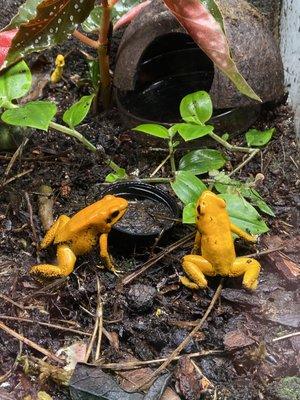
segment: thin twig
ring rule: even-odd
[[[97,309],[96,316],[98,319],[98,337],[95,355],[95,360],[99,359],[100,357],[101,346],[103,330],[103,303],[101,298],[100,289],[100,282],[98,276],[97,277]]]
[[[18,308],[22,310],[26,309],[24,307],[24,306],[18,303],[11,299],[7,296],[3,294],[0,293],[0,298],[1,298],[7,302],[11,303],[12,304]]]
[[[203,317],[199,321],[197,325],[175,350],[171,354],[165,362],[158,368],[147,378],[141,382],[138,386],[134,388],[134,390],[145,389],[149,387],[153,381],[161,372],[165,370],[168,366],[190,342],[194,336],[202,327],[207,318],[211,312],[217,300],[219,299],[223,285],[223,277],[220,283]]]
[[[194,231],[183,238],[174,243],[153,257],[143,264],[142,266],[132,273],[124,278],[121,282],[121,285],[126,285],[128,284],[141,275],[151,267],[167,255],[178,248],[182,246],[194,238],[195,235]]]
[[[60,364],[64,364],[64,361],[58,357],[54,354],[47,350],[31,340],[16,332],[7,326],[2,322],[0,320],[0,329],[1,329],[18,340],[29,346],[48,357],[54,361]]]
[[[171,156],[169,153],[168,155],[155,169],[150,175],[150,179],[151,178],[157,174],[157,173],[170,158]]]
[[[9,175],[10,171],[12,168],[16,160],[20,154],[21,154],[29,139],[28,138],[24,138],[22,142],[13,155],[10,160],[3,175],[4,179],[5,178]]]
[[[29,214],[29,220],[33,236],[37,253],[38,255],[38,251],[39,241],[38,236],[35,227],[33,217],[33,211],[29,196],[27,192],[25,192],[25,197]]]
[[[34,297],[42,294],[45,295],[45,294],[49,295],[52,294],[48,291],[51,291],[49,290],[55,288],[61,285],[67,280],[70,278],[67,276],[58,279],[41,288],[37,290],[33,293],[26,296],[23,300],[24,303]]]
[[[7,320],[18,321],[33,324],[37,324],[51,328],[63,331],[70,332],[80,335],[87,336],[91,336],[91,334],[86,332],[70,328],[55,324],[44,322],[39,321],[35,320],[31,320],[26,318],[3,315],[0,315],[0,320],[2,319]]]
[[[249,254],[242,257],[255,258],[260,257],[267,254],[274,252],[280,251],[284,249],[284,247],[283,246],[279,246],[279,247],[268,249],[258,252]]]
[[[22,354],[23,348],[23,342],[19,341],[19,349],[18,353],[15,358],[15,360],[12,366],[9,371],[8,371],[3,375],[0,378],[0,383],[7,381],[7,380],[11,375],[17,367],[19,363],[19,360]]]
[[[283,340],[297,336],[299,336],[300,335],[300,331],[299,331],[297,332],[296,332],[289,334],[273,339],[273,342],[275,342]]]
[[[256,150],[252,151],[250,155],[241,163],[230,173],[227,175],[230,177],[236,173],[237,172],[241,170],[244,166],[250,162],[252,158],[260,152],[260,149],[254,149]]]
[[[12,177],[7,180],[2,184],[1,183],[1,187],[3,187],[7,185],[15,180],[20,178],[27,174],[31,173],[34,169],[35,168],[31,168],[29,169],[24,171]]]
[[[101,369],[108,369],[116,371],[119,370],[130,370],[138,368],[145,366],[150,365],[160,364],[166,361],[169,358],[162,358],[160,359],[156,359],[144,361],[137,361],[127,362],[113,363],[101,364],[95,363],[96,365],[101,367]],[[212,355],[224,353],[224,351],[222,350],[205,350],[207,351],[202,351],[194,353],[181,355],[179,356],[173,357],[175,358],[171,361],[179,360],[183,356],[191,358],[201,357],[209,355]]]

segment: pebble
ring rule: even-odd
[[[143,312],[147,311],[151,309],[153,305],[155,296],[156,294],[156,289],[150,286],[141,284],[136,284],[132,286],[131,287],[127,295],[127,299],[129,307],[138,312]]]

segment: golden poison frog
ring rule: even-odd
[[[58,54],[55,61],[55,68],[51,75],[50,79],[51,83],[57,83],[62,79],[63,69],[65,65],[65,59],[63,55],[59,54]]]
[[[115,269],[108,251],[108,234],[115,223],[123,216],[127,209],[128,203],[125,199],[111,195],[106,195],[105,197],[80,211],[71,218],[65,215],[61,215],[46,234],[40,245],[41,249],[45,249],[52,243],[57,244],[57,265],[44,264],[33,266],[30,271],[32,274],[39,275],[46,278],[56,278],[69,275],[73,271],[76,260],[76,256],[84,254],[90,251],[99,241],[100,251],[100,255],[106,266],[110,270],[114,273],[119,272]]]
[[[256,242],[256,238],[249,234],[230,222],[225,201],[210,191],[207,190],[202,193],[197,202],[196,209],[197,215],[196,220],[197,231],[192,254],[187,255],[183,258],[182,265],[184,270],[188,277],[181,277],[180,280],[186,286],[192,289],[207,288],[207,282],[205,276],[214,276],[219,275],[233,277],[243,275],[243,285],[246,289],[255,290],[258,284],[258,279],[260,271],[260,265],[257,260],[246,257],[236,257],[232,233],[250,242]]]

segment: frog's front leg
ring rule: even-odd
[[[194,242],[193,251],[192,249],[192,254],[198,254],[200,253],[201,245],[201,235],[199,231],[197,230]]]
[[[62,245],[58,245],[57,252],[57,265],[47,264],[42,264],[34,266],[30,269],[30,273],[32,274],[41,276],[45,278],[57,278],[67,276],[73,271],[76,260],[76,256],[75,255],[69,246],[65,244],[60,244]]]
[[[243,281],[243,285],[246,289],[253,290],[257,288],[258,283],[258,279],[261,267],[260,264],[257,260],[245,257],[237,257],[230,268],[229,272],[229,276],[233,277],[243,275],[244,273]]]
[[[61,215],[53,224],[47,232],[44,237],[40,244],[40,248],[43,249],[47,248],[54,240],[57,232],[60,229],[64,226],[65,226],[68,221],[69,223],[70,218],[69,217],[65,215]]]
[[[185,277],[180,279],[183,284],[188,287],[193,289],[200,288],[207,288],[207,280],[205,279],[205,275],[210,276],[215,276],[216,273],[211,263],[203,257],[199,255],[195,255],[191,255],[183,256],[183,260],[182,264],[183,268],[190,280]]]
[[[100,256],[105,264],[106,267],[115,274],[118,275],[119,271],[115,267],[108,252],[108,234],[106,233],[102,233],[99,239],[100,252]]]
[[[231,223],[230,225],[230,229],[232,233],[234,233],[239,236],[239,237],[244,239],[247,241],[254,243],[258,240],[257,239],[255,236],[249,234],[242,229],[235,225],[236,224]]]

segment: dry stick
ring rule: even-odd
[[[289,334],[273,339],[273,342],[275,342],[283,340],[294,337],[300,335],[300,334],[299,330],[298,332],[296,332]]]
[[[29,346],[48,357],[54,361],[60,364],[64,364],[64,361],[58,357],[54,354],[50,352],[36,343],[27,338],[26,338],[5,325],[4,323],[0,321],[0,329],[1,329],[18,340]]]
[[[254,258],[258,257],[274,252],[280,251],[284,249],[284,248],[285,247],[281,246],[279,247],[268,249],[258,252],[243,256],[243,257],[247,257],[249,258],[253,257]]]
[[[130,370],[138,368],[145,366],[157,364],[160,364],[166,361],[169,358],[162,358],[160,359],[156,359],[144,361],[135,361],[129,362],[111,363],[101,364],[96,363],[94,364],[102,368],[103,369],[110,369],[115,371],[122,370]],[[174,357],[172,361],[178,360],[183,357],[187,357],[192,358],[201,357],[209,355],[220,354],[225,352],[222,350],[206,350],[208,351],[194,352],[196,353],[186,354],[179,356]]]
[[[26,296],[23,300],[24,303],[30,299],[38,295],[43,294],[52,294],[48,292],[50,291],[49,290],[58,286],[70,278],[67,276],[58,279],[39,289],[33,293]]]
[[[227,175],[230,177],[240,170],[247,164],[250,162],[252,158],[260,152],[260,149],[254,149],[256,150],[252,151],[250,155],[240,164],[230,173]]]
[[[169,154],[155,169],[150,175],[150,179],[151,178],[157,174],[157,173],[170,158],[172,156]]]
[[[26,309],[24,307],[24,306],[16,302],[5,295],[0,293],[0,298],[1,298],[7,302],[11,303],[12,304],[18,308],[22,310]]]
[[[70,332],[81,335],[86,336],[91,336],[91,334],[83,331],[77,330],[72,328],[64,327],[60,325],[33,320],[28,319],[26,318],[3,315],[0,315],[0,319],[24,322],[26,323],[37,324],[51,328],[68,332]]]
[[[182,246],[194,238],[195,234],[196,233],[192,232],[185,237],[179,240],[162,251],[153,257],[143,264],[140,268],[124,278],[121,282],[122,285],[127,285],[150,268],[167,255],[178,248],[178,247]]]
[[[33,212],[32,207],[29,196],[27,192],[25,192],[25,197],[27,204],[28,211],[29,213],[29,218],[30,224],[32,231],[35,243],[36,248],[38,249],[38,245],[39,241],[36,231],[33,219]]]
[[[97,313],[96,317],[98,318],[98,337],[95,355],[95,360],[99,359],[100,355],[101,346],[103,330],[103,304],[100,293],[100,282],[98,276],[97,277],[97,299],[98,297],[97,304],[97,309],[96,313]]]
[[[137,386],[134,390],[138,390],[143,388],[146,389],[161,372],[165,370],[168,366],[190,342],[196,333],[200,330],[213,308],[216,302],[220,296],[223,284],[223,277],[220,283],[204,315],[200,320],[197,325],[183,341],[171,354],[165,362],[145,380]]]
[[[6,178],[9,174],[9,173],[13,166],[18,156],[22,153],[23,149],[26,145],[29,139],[27,138],[25,138],[15,152],[11,158],[4,173],[4,178]]]
[[[35,169],[33,168],[26,170],[12,177],[4,182],[0,187],[3,187],[7,185],[17,179],[24,176],[25,175],[30,173]]]
[[[0,383],[6,382],[9,377],[10,377],[13,372],[17,367],[19,363],[19,360],[22,354],[23,348],[23,342],[19,341],[19,351],[15,358],[15,360],[12,366],[9,371],[7,371],[4,375],[0,376]]]

